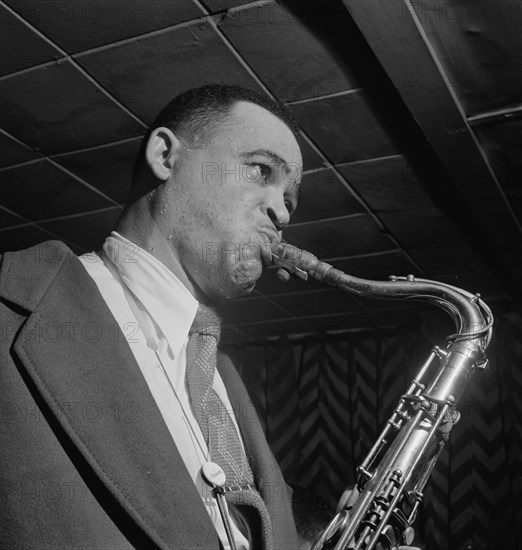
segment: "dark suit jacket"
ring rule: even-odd
[[[74,254],[62,243],[51,241],[27,250],[4,254],[0,266],[0,326],[1,334],[0,367],[0,473],[2,484],[0,495],[0,548],[51,550],[119,550],[128,548],[200,550],[218,549],[220,545],[212,524],[129,347],[96,286]],[[229,359],[220,355],[218,368],[230,395],[257,483],[272,520],[275,550],[290,550],[297,547],[290,500],[279,468],[269,449],[244,387]]]

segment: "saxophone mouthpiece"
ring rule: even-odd
[[[286,258],[283,258],[284,249],[285,245],[283,243],[279,243],[272,247],[271,253],[274,264],[278,266],[277,277],[283,282],[288,282],[288,281],[292,275],[306,281],[308,280],[308,273],[299,267],[293,262]]]

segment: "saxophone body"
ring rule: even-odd
[[[395,409],[364,461],[357,469],[357,490],[352,492],[349,498],[341,498],[336,515],[314,543],[313,549],[355,550],[392,549],[412,543],[414,522],[423,498],[423,489],[453,426],[460,418],[456,406],[463,391],[473,374],[487,365],[485,351],[491,338],[493,321],[491,311],[479,296],[447,284],[412,277],[390,277],[390,281],[372,281],[350,276],[319,260],[310,253],[287,244],[280,243],[272,247],[273,261],[280,268],[278,274],[285,281],[291,274],[304,279],[310,277],[349,293],[372,298],[415,300],[429,302],[446,311],[453,319],[457,332],[447,337],[443,347],[435,346]]]

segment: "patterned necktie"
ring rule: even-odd
[[[194,321],[189,333],[189,340],[187,348],[187,379],[189,394],[196,418],[209,448],[211,460],[222,468],[226,476],[226,486],[232,489],[225,492],[228,503],[243,506],[252,506],[258,513],[266,550],[272,549],[271,523],[265,504],[256,489],[252,471],[229,412],[213,387],[213,383],[217,359],[217,347],[220,335],[220,319],[212,309],[200,304]]]

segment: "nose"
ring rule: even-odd
[[[270,206],[268,209],[268,215],[270,219],[274,225],[277,231],[282,231],[289,224],[290,218],[288,211],[283,202],[281,206]]]
[[[288,224],[290,220],[290,214],[285,203],[282,193],[273,193],[270,201],[267,208],[267,214],[271,221],[275,226],[277,231],[282,231]]]

